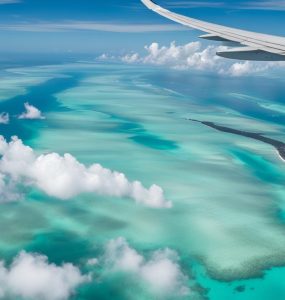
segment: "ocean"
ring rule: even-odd
[[[284,99],[285,91],[284,78],[276,75],[269,77],[228,77],[198,72],[178,71],[154,67],[80,62],[54,65],[18,67],[2,70],[2,82],[0,86],[0,111],[10,113],[10,124],[0,124],[1,133],[7,140],[16,135],[39,155],[54,152],[60,154],[69,153],[85,166],[99,164],[109,169],[124,173],[130,181],[138,180],[146,187],[156,184],[163,189],[166,199],[172,202],[172,208],[152,208],[125,197],[95,193],[81,193],[68,200],[60,200],[47,194],[36,186],[26,186],[21,200],[0,204],[0,259],[9,264],[20,251],[45,255],[53,264],[73,263],[84,274],[90,274],[92,279],[77,288],[70,299],[155,299],[266,300],[271,299],[280,300],[285,298],[283,279],[285,275],[285,217],[284,162],[272,146],[250,138],[219,131],[189,119],[213,123],[230,128],[261,134],[284,143],[285,113]],[[110,267],[110,258],[106,257],[106,244],[121,237],[142,259],[136,270]],[[166,249],[172,253],[162,260],[167,266],[171,265],[179,276],[172,276],[173,289],[164,292],[165,286],[156,284],[163,275],[158,272],[150,281],[146,271]],[[34,120],[17,119],[27,101],[42,111],[46,119]],[[100,263],[88,264],[89,259],[96,259]]]

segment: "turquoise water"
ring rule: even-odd
[[[265,79],[261,77],[247,79],[227,78],[200,74],[161,70],[154,68],[114,65],[78,64],[12,69],[5,73],[9,90],[14,90],[16,94],[2,92],[0,106],[0,111],[8,111],[12,117],[9,125],[0,125],[1,133],[7,138],[16,134],[28,145],[32,146],[38,153],[57,152],[61,154],[68,152],[84,164],[101,163],[104,167],[123,172],[131,180],[139,180],[147,187],[155,183],[163,188],[166,196],[174,204],[172,209],[153,209],[136,204],[128,199],[86,194],[78,196],[68,201],[60,201],[34,189],[29,189],[23,201],[1,205],[0,216],[0,227],[5,228],[0,237],[0,257],[8,262],[22,249],[47,255],[50,261],[58,264],[70,262],[79,267],[83,273],[91,272],[93,281],[79,287],[73,299],[195,299],[226,300],[231,299],[252,300],[285,299],[284,279],[285,271],[284,178],[284,163],[273,148],[257,141],[216,131],[201,124],[190,122],[187,118],[216,122],[233,128],[262,133],[284,141],[285,114],[282,110],[285,92],[283,78]],[[187,277],[187,283],[190,293],[186,295],[158,295],[152,292],[149,286],[134,276],[123,272],[108,273],[104,264],[87,266],[88,259],[102,257],[107,242],[118,237],[124,237],[134,249],[147,259],[154,250],[170,248],[178,252],[180,269]],[[15,117],[23,111],[23,103],[28,101],[39,108],[46,115],[46,120],[19,120]]]

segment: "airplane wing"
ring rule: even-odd
[[[246,60],[269,61],[285,61],[285,37],[276,36],[258,33],[232,28],[211,23],[188,17],[175,13],[163,8],[150,0],[141,0],[148,8],[165,17],[181,24],[208,33],[199,37],[201,38],[214,41],[227,42],[232,42],[237,45],[237,47],[231,48],[217,53],[217,55],[228,58]]]

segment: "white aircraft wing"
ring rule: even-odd
[[[285,61],[285,37],[276,36],[258,33],[232,28],[211,23],[188,17],[175,13],[163,8],[150,0],[141,0],[148,8],[165,17],[179,23],[207,33],[199,37],[209,40],[225,42],[233,42],[239,46],[237,47],[228,49],[217,53],[220,56],[233,59],[266,61]]]

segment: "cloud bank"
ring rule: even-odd
[[[283,0],[279,1],[274,0],[270,0],[268,1],[251,1],[243,3],[244,4],[239,7],[241,9],[248,9],[263,10],[267,10],[284,11],[285,9],[285,3]]]
[[[10,118],[8,113],[3,112],[1,113],[0,114],[0,124],[9,124]]]
[[[49,263],[47,257],[36,254],[30,254],[23,251],[15,258],[10,266],[6,267],[3,261],[0,262],[0,299],[5,299],[9,298],[14,299],[20,297],[24,299],[35,300],[64,300],[69,298],[73,294],[78,286],[90,280],[89,276],[82,275],[78,268],[69,263],[66,263],[61,266]]]
[[[21,198],[17,193],[13,192],[16,185],[21,185],[27,187],[35,187],[49,195],[64,200],[70,199],[82,193],[94,193],[102,195],[130,198],[141,204],[155,208],[170,208],[172,203],[165,199],[163,190],[160,186],[154,185],[147,189],[138,181],[130,182],[124,174],[104,168],[99,164],[94,164],[88,167],[80,163],[71,154],[65,154],[62,156],[56,153],[52,153],[43,155],[37,155],[32,148],[25,146],[21,140],[14,136],[9,143],[0,135],[0,155],[2,156],[0,160],[0,185],[2,188],[0,192],[0,198],[2,201]]]
[[[242,62],[238,61],[234,61],[222,58],[216,55],[216,52],[226,49],[226,46],[210,46],[203,48],[201,42],[193,42],[183,45],[177,45],[174,41],[168,46],[161,46],[155,42],[150,45],[145,47],[146,55],[142,56],[137,53],[133,53],[120,57],[121,61],[131,64],[134,63],[165,66],[180,70],[197,70],[210,71],[225,75],[236,76],[241,76],[261,73],[267,70],[284,66],[284,63],[272,62],[252,62],[246,61]],[[105,54],[106,59],[109,57]]]
[[[285,2],[282,0],[265,0],[261,1],[243,1],[239,2],[217,1],[187,1],[167,2],[166,5],[167,7],[172,9],[175,8],[200,8],[204,7],[211,8],[223,8],[221,9],[229,8],[233,9],[252,10],[271,10],[280,11],[285,10]]]
[[[138,253],[135,249],[131,248],[124,238],[121,237],[110,241],[106,246],[103,259],[105,267],[108,272],[125,272],[138,279],[139,282],[143,281],[154,293],[162,295],[178,295],[180,296],[189,294],[189,289],[187,286],[188,277],[183,273],[178,263],[179,262],[179,258],[176,252],[169,249],[159,250],[152,253],[148,259]]]
[[[22,2],[19,0],[0,0],[0,5],[9,4],[13,4]]]
[[[22,113],[19,117],[19,119],[44,119],[46,118],[42,115],[41,111],[34,106],[29,104],[27,101],[24,105],[26,111]]]

